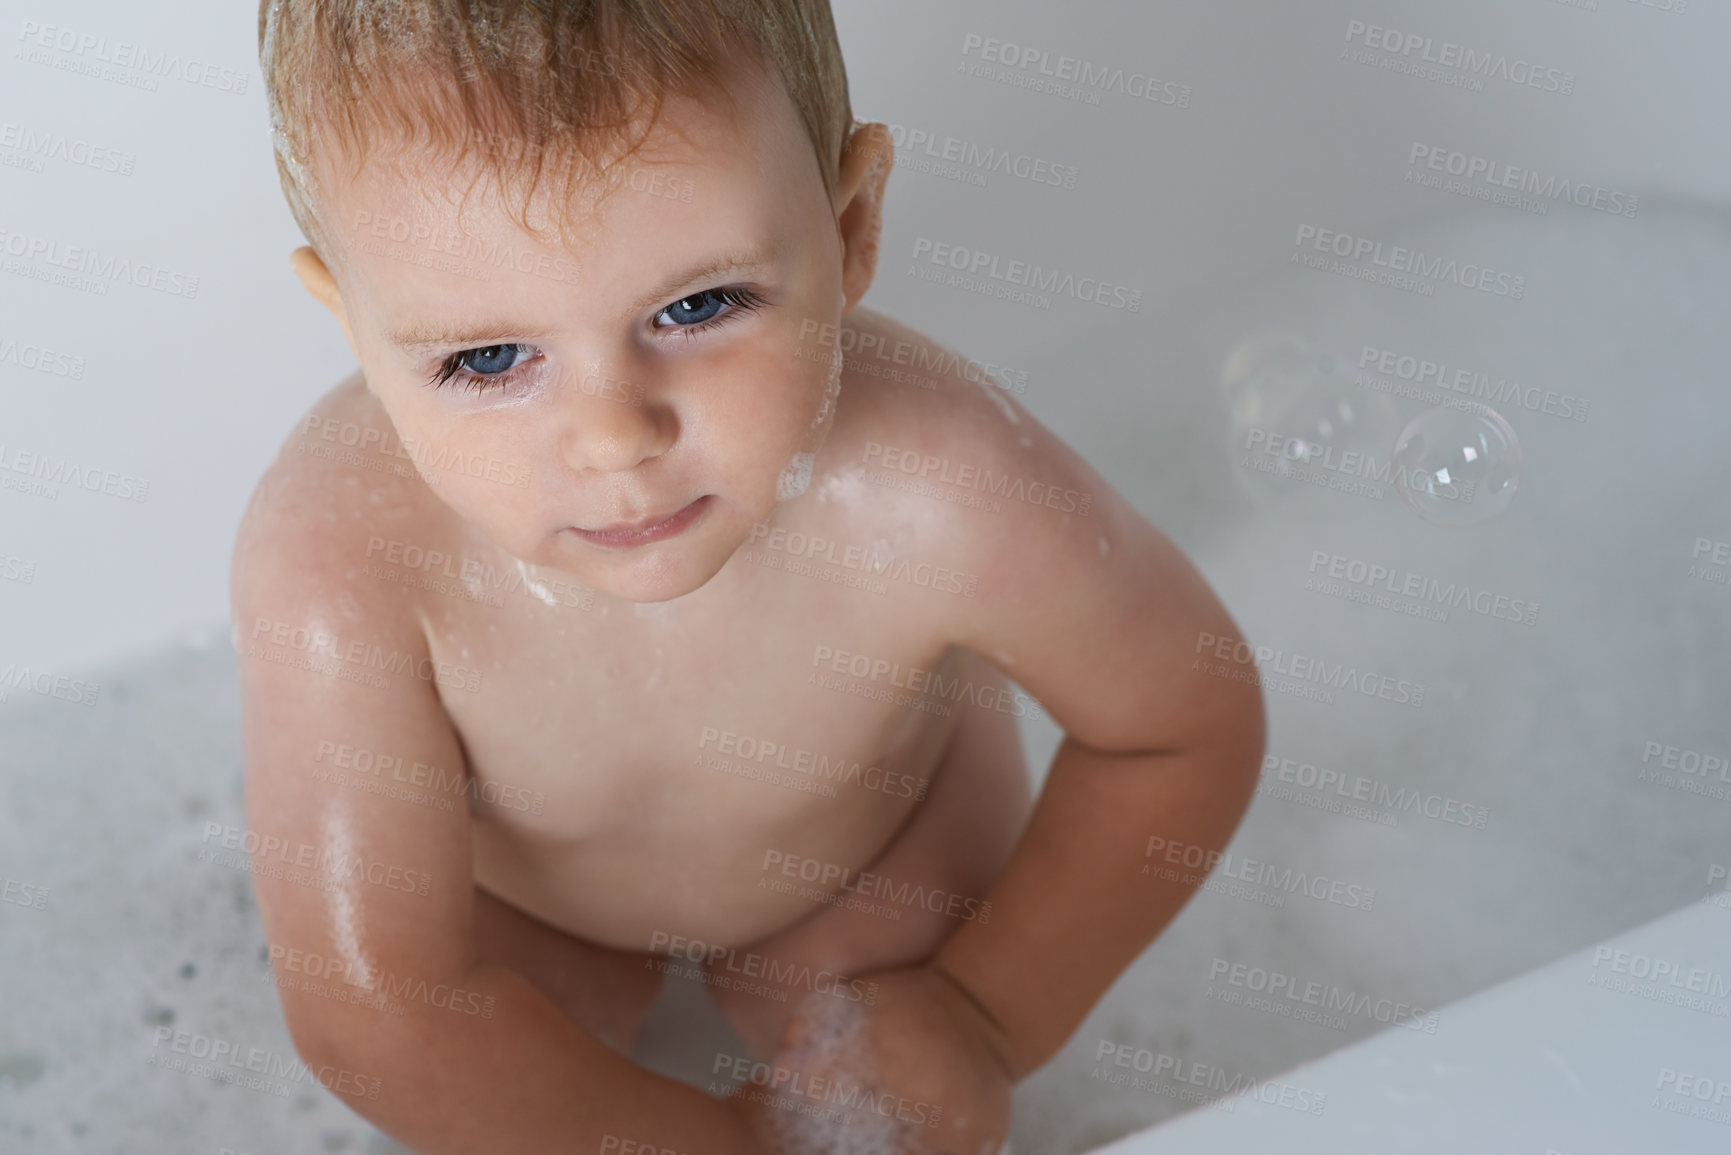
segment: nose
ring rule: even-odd
[[[558,401],[559,440],[562,459],[574,470],[604,473],[627,471],[667,451],[678,433],[672,410],[657,400],[640,368],[603,363],[590,366],[562,384]]]

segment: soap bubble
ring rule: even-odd
[[[1522,464],[1521,446],[1513,429],[1499,413],[1482,403],[1468,402],[1462,405],[1434,408],[1412,420],[1398,438],[1393,457],[1395,483],[1407,504],[1424,519],[1439,526],[1462,526],[1482,522],[1506,509],[1518,485]]]
[[[1385,491],[1369,475],[1387,461],[1387,449],[1397,424],[1392,399],[1356,383],[1337,360],[1293,333],[1271,332],[1248,338],[1234,348],[1223,365],[1221,386],[1231,412],[1230,460],[1239,479],[1257,500],[1299,510],[1349,509],[1353,491]]]

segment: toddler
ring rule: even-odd
[[[1248,804],[1264,745],[1260,690],[1199,672],[1199,646],[1240,632],[1192,564],[978,364],[860,303],[875,276],[892,147],[884,124],[855,122],[827,0],[264,0],[259,33],[279,175],[307,245],[292,254],[294,272],[341,326],[359,367],[299,420],[248,504],[233,553],[231,595],[242,672],[247,840],[275,985],[297,1050],[335,1095],[421,1153],[997,1153],[1008,1138],[1012,1086],[1048,1061],[1191,893],[1139,875],[1151,837],[1220,849]],[[647,1071],[629,1059],[643,1015],[669,972],[701,979],[743,1042],[715,1059],[709,1091]],[[1065,734],[1036,802],[1018,738],[1017,718],[1047,711]]]

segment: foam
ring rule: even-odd
[[[267,83],[265,87],[269,119],[269,133],[274,150],[284,163],[297,186],[310,197],[315,188],[313,178],[303,165],[285,130],[285,120],[273,86]],[[274,0],[267,12],[260,56],[264,67],[275,69],[276,64],[275,46],[284,0]]]
[[[514,558],[516,566],[524,582],[526,588],[534,596],[545,604],[556,607],[559,603],[546,584],[539,581],[532,575],[523,560]]]
[[[804,1114],[776,1108],[772,1116],[779,1155],[895,1155],[900,1146],[899,1139],[905,1125],[875,1113],[825,1105],[819,1114]],[[786,1051],[780,1061],[801,1068],[843,1072],[870,1087],[875,1077],[870,1051],[863,1039],[870,1013],[860,1004],[817,996],[807,998],[799,1009],[800,1043]],[[843,1114],[844,1119],[838,1122],[832,1115]]]
[[[809,487],[811,479],[815,455],[809,452],[796,454],[778,478],[777,487],[777,502],[787,501],[803,495]]]
[[[820,406],[809,427],[815,439],[807,439],[807,445],[820,445],[826,433],[819,433],[834,414],[836,401],[841,391],[841,375],[844,358],[838,347],[833,354]],[[777,501],[781,502],[802,496],[810,487],[815,452],[808,451],[796,454],[778,478]]]

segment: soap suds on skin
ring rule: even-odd
[[[865,472],[863,466],[851,465],[839,470],[826,473],[816,492],[817,499],[821,504],[833,501],[850,509],[855,508],[862,498]]]
[[[777,502],[783,502],[802,496],[809,489],[815,456],[815,452],[802,452],[796,454],[779,476],[777,486]],[[822,428],[834,413],[836,401],[841,391],[841,374],[844,361],[842,352],[838,347],[833,354],[821,404],[809,428],[814,433]]]
[[[824,398],[819,410],[810,427],[814,431],[823,424],[833,411],[835,401],[841,390],[841,376],[844,365],[844,355],[839,346],[833,353],[830,370],[827,374]]]
[[[812,453],[800,453],[795,455],[779,476],[777,484],[777,502],[787,501],[802,495],[809,489],[815,455]]]
[[[772,1113],[780,1155],[896,1155],[906,1126],[874,1111],[829,1104],[830,1110],[812,1115],[777,1110]],[[807,995],[798,1011],[805,1031],[800,1045],[785,1055],[796,1065],[831,1072],[845,1072],[845,1077],[870,1088],[876,1075],[869,1062],[870,1052],[861,1039],[869,1016],[864,1006],[822,994]],[[839,1121],[830,1116],[838,1112],[845,1116]]]
[[[524,581],[525,587],[539,600],[547,605],[556,607],[559,603],[557,599],[551,592],[547,585],[535,579],[530,573],[525,563],[520,559],[514,559],[518,570]]]

